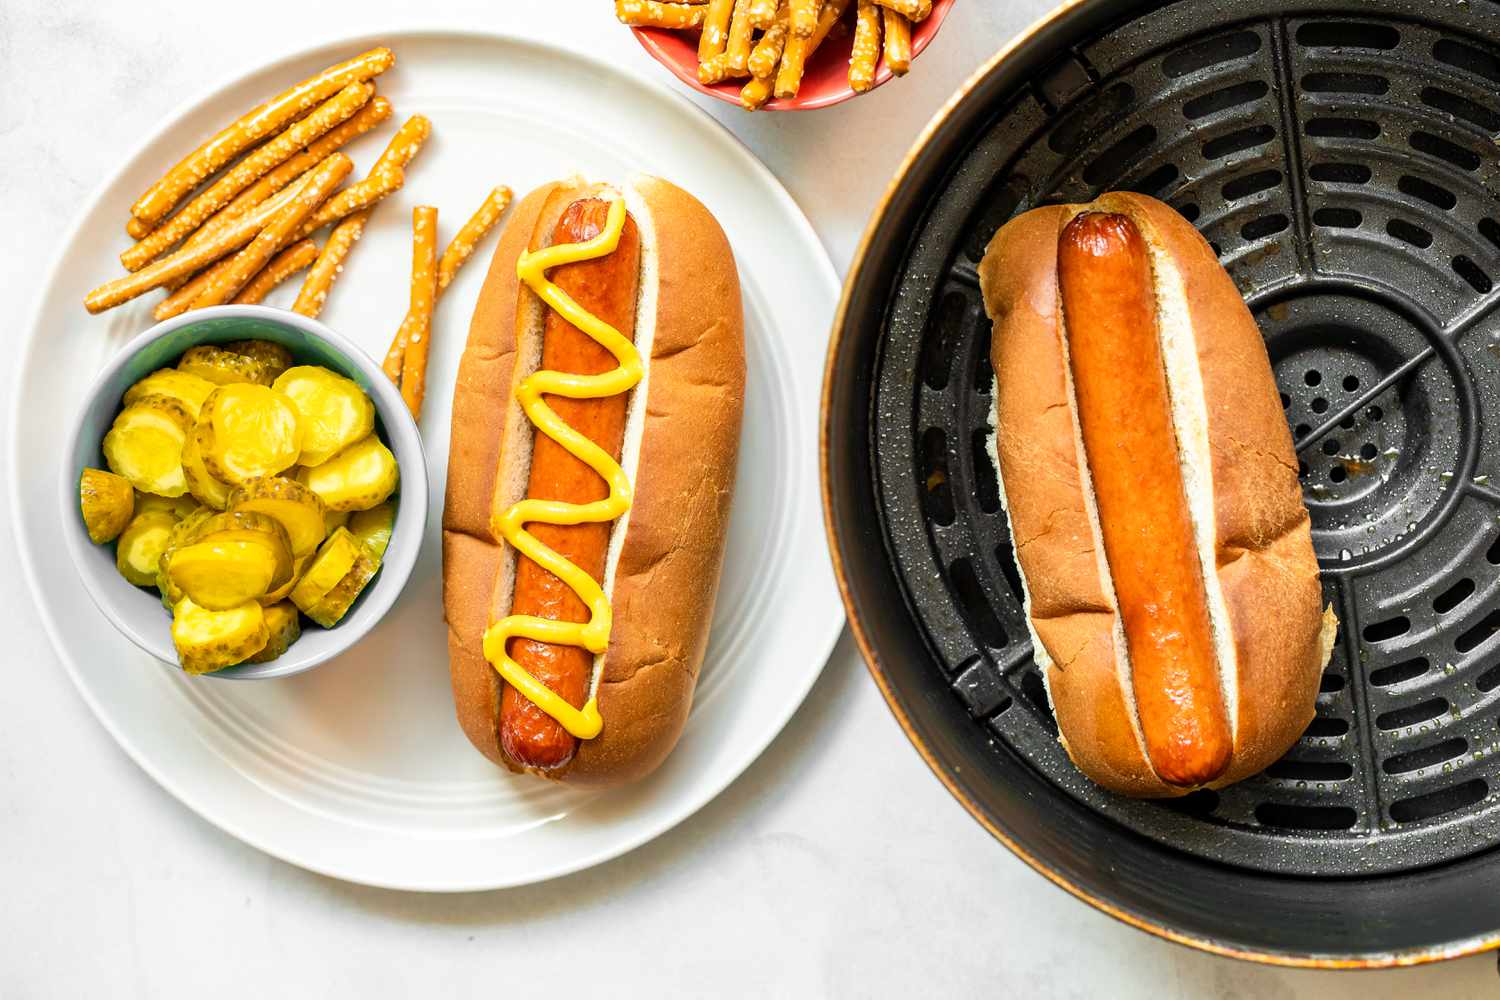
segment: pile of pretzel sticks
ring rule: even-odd
[[[844,28],[842,20],[852,0],[682,0],[673,3],[654,0],[616,0],[616,17],[626,25],[700,31],[698,51],[700,83],[712,85],[735,79],[747,79],[740,92],[741,105],[750,111],[760,108],[773,96],[781,100],[797,96],[807,62],[834,30]],[[867,92],[874,84],[876,69],[882,54],[889,72],[900,77],[909,70],[912,54],[912,25],[931,14],[932,0],[854,0],[854,34],[848,74],[851,90]]]
[[[419,114],[401,124],[367,174],[345,187],[355,165],[340,147],[380,125],[393,114],[391,102],[375,93],[374,79],[395,64],[391,49],[379,47],[328,68],[260,104],[218,132],[172,167],[131,206],[126,232],[137,241],[119,255],[128,274],[94,289],[84,300],[89,313],[100,313],[160,287],[168,293],[153,310],[158,321],[192,310],[229,303],[260,303],[278,284],[307,269],[292,311],[316,318],[377,203],[403,186],[407,169],[431,133],[431,122]],[[414,260],[412,302],[383,365],[415,414],[419,412],[424,391],[432,307],[440,293],[508,206],[512,192],[497,186],[436,261],[436,208],[418,206],[414,240],[423,268]],[[326,226],[332,228],[321,249],[311,237]]]

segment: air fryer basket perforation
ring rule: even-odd
[[[1418,19],[1343,4],[1307,2],[1285,17],[1251,1],[1241,22],[1204,25],[1187,3],[1165,7],[1063,54],[975,139],[926,215],[896,282],[876,378],[872,447],[881,520],[911,612],[954,691],[979,725],[1072,798],[1145,837],[1223,864],[1286,874],[1351,876],[1399,871],[1458,858],[1500,843],[1500,591],[1500,416],[1487,412],[1500,404],[1500,257],[1500,104],[1490,70],[1500,66],[1500,48],[1473,32],[1472,10],[1431,10]],[[1117,800],[1081,778],[1065,758],[1037,684],[1004,522],[982,444],[991,404],[984,368],[989,336],[973,267],[1003,219],[1040,204],[1087,200],[1108,188],[1139,190],[1165,199],[1203,230],[1249,302],[1265,334],[1296,443],[1328,600],[1343,620],[1312,727],[1281,763],[1242,785],[1170,805]]]

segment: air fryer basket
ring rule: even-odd
[[[1083,0],[1060,11],[981,72],[928,129],[870,228],[849,280],[830,356],[824,410],[824,471],[830,535],[852,623],[873,672],[918,748],[963,804],[1024,859],[1070,891],[1138,926],[1200,947],[1269,961],[1367,965],[1439,958],[1500,944],[1500,427],[1500,2],[1496,0],[1187,0],[1147,3]],[[1261,322],[1295,440],[1327,597],[1341,616],[1339,643],[1324,677],[1315,721],[1285,759],[1245,784],[1168,804],[1117,799],[1081,778],[1060,748],[1023,624],[1016,568],[984,444],[990,407],[989,336],[974,269],[995,229],[1014,214],[1044,203],[1088,200],[1104,189],[1138,190],[1165,199],[1205,232]]]

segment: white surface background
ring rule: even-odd
[[[731,994],[744,995],[1292,998],[1487,997],[1500,992],[1493,955],[1423,969],[1353,974],[1272,970],[1196,953],[1122,926],[1054,888],[999,846],[948,796],[904,740],[846,635],[806,704],[766,755],[710,807],[651,845],[595,870],[528,889],[461,896],[410,895],[345,885],[274,861],[220,834],[153,785],[99,727],[56,661],[15,572],[0,572],[0,660],[5,684],[0,725],[0,997],[250,995],[396,997],[513,994],[531,984],[587,995]],[[512,27],[612,54],[637,73],[666,78],[612,19],[608,0],[317,3],[268,0],[232,5],[76,0],[0,0],[0,302],[14,338],[51,254],[84,197],[165,114],[204,87],[312,41],[394,25]],[[917,131],[970,70],[1049,7],[1049,0],[962,0],[912,76],[829,112],[752,116],[700,99],[768,162],[808,213],[842,273],[877,197]],[[16,566],[9,527],[0,530],[0,568]]]

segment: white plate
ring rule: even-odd
[[[10,475],[16,531],[24,567],[49,634],[87,702],[128,753],[171,793],[222,829],[290,863],[347,880],[402,889],[471,890],[532,883],[608,860],[669,829],[727,787],[779,732],[819,673],[844,621],[824,545],[817,486],[816,433],[824,345],[839,286],[831,264],[799,209],[770,173],[727,131],[679,95],[572,52],[516,38],[469,33],[408,32],[348,40],[295,55],[233,82],[177,114],[95,196],[62,246],[28,330],[14,399]],[[80,302],[88,288],[117,273],[128,205],[162,170],[218,125],[291,82],[374,44],[390,44],[399,61],[378,83],[401,119],[418,112],[431,117],[435,134],[408,174],[406,187],[379,208],[321,318],[379,357],[405,310],[411,206],[435,203],[444,240],[498,182],[517,191],[575,172],[606,180],[641,171],[662,175],[697,195],[721,221],[737,254],[745,301],[749,380],[737,494],[713,634],[691,717],[678,749],[657,774],[635,787],[590,794],[500,772],[470,747],[452,717],[441,606],[438,530],[448,447],[449,389],[495,236],[489,238],[440,303],[423,425],[433,487],[429,534],[412,580],[391,614],[351,653],[298,677],[243,685],[189,679],[134,649],[92,607],[59,544],[63,517],[54,494],[61,439],[94,372],[125,339],[147,327],[156,294],[100,317],[87,317]],[[395,127],[390,123],[349,147],[359,170],[366,169]],[[269,301],[287,306],[296,282]]]

